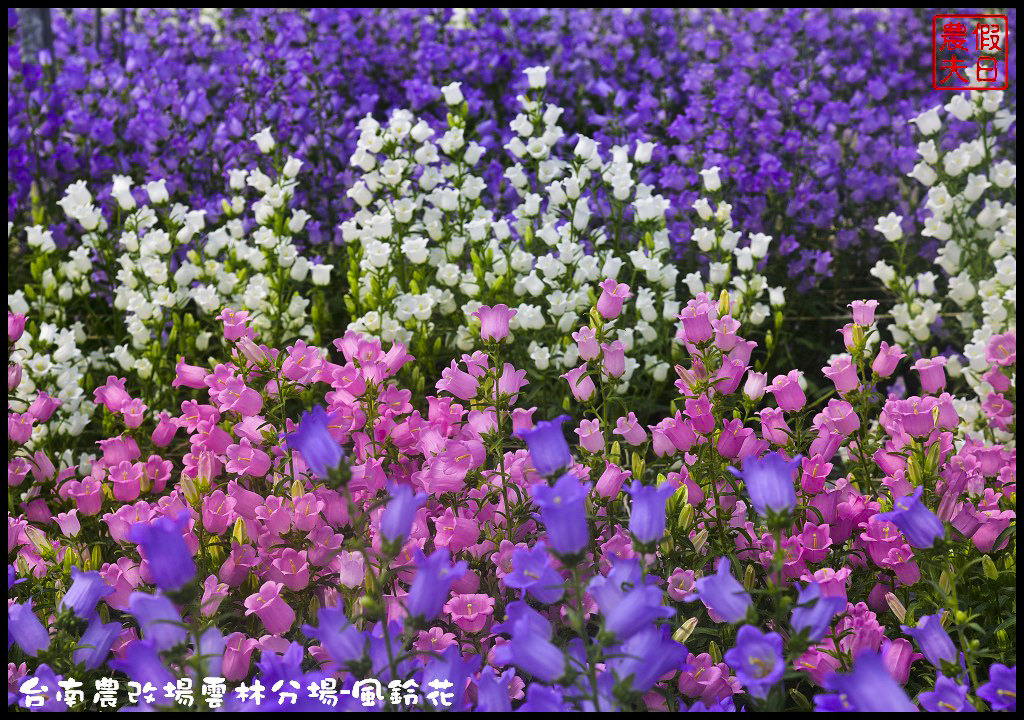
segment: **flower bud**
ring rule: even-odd
[[[730,297],[727,290],[723,289],[720,296],[718,304],[718,315],[720,318],[730,314]]]
[[[898,620],[902,623],[905,621],[906,615],[906,608],[894,594],[890,592],[885,595],[886,602]]]
[[[986,554],[982,558],[981,564],[985,576],[991,580],[995,580],[998,578],[999,572],[994,562],[990,556]]]
[[[673,634],[673,640],[681,644],[686,642],[687,639],[691,636],[697,625],[698,620],[695,616],[685,621]]]
[[[699,531],[696,535],[693,542],[695,553],[700,554],[706,544],[709,534],[706,528]]]
[[[243,518],[239,517],[235,522],[232,533],[232,540],[241,545],[247,544],[248,540],[245,528],[245,522]]]
[[[686,532],[692,526],[694,519],[694,510],[692,505],[686,503],[683,507],[678,516],[678,528]]]
[[[747,565],[744,572],[744,588],[751,591],[755,586],[756,582],[756,571],[753,565]]]

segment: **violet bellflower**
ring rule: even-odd
[[[465,689],[471,676],[475,674],[479,667],[481,660],[479,656],[464,659],[459,644],[454,644],[445,649],[440,658],[430,659],[424,669],[420,685],[433,688],[438,687],[439,683],[450,682],[451,686],[450,692],[455,696],[450,699],[450,706],[446,706],[446,710],[460,712],[465,709]]]
[[[941,624],[942,612],[936,614],[923,616],[919,620],[917,626],[912,628],[905,625],[900,626],[902,631],[914,639],[925,658],[937,669],[942,670],[943,662],[955,664],[957,660],[957,650],[952,640]]]
[[[967,695],[968,688],[945,676],[940,673],[937,677],[933,690],[920,693],[917,699],[923,709],[929,712],[972,712],[976,709],[968,702]]]
[[[534,486],[533,491],[534,502],[540,509],[540,517],[546,529],[547,542],[556,554],[563,557],[573,556],[582,552],[589,541],[585,502],[590,489],[590,484],[583,485],[572,473],[566,473],[552,487],[540,484]]]
[[[519,712],[550,713],[570,712],[571,708],[564,699],[563,690],[545,685],[540,682],[533,682],[526,689],[526,700],[519,708]]]
[[[304,461],[318,478],[327,479],[330,470],[337,468],[344,455],[343,449],[330,433],[328,428],[330,417],[323,407],[317,406],[312,410],[303,413],[297,430],[286,438],[288,447],[301,453]]]
[[[468,566],[465,561],[459,561],[454,565],[450,565],[450,554],[448,548],[440,547],[429,558],[425,557],[421,551],[416,550],[416,563],[418,570],[407,596],[407,611],[410,616],[431,620],[439,614],[444,603],[448,598],[452,585],[467,572]]]
[[[662,604],[663,592],[659,587],[646,581],[636,560],[616,560],[608,575],[595,577],[587,588],[599,606],[604,622],[604,630],[622,640],[626,640],[658,619],[674,616],[675,610]]]
[[[783,654],[783,638],[776,632],[764,633],[751,625],[744,625],[737,634],[736,645],[725,653],[724,659],[735,672],[738,679],[750,695],[757,698],[765,698],[773,687],[782,679],[786,666]]]
[[[84,666],[88,669],[98,669],[106,660],[114,641],[118,638],[124,629],[120,622],[103,623],[97,615],[92,620],[83,634],[73,655],[75,663]]]
[[[552,683],[561,678],[566,673],[566,658],[562,650],[550,642],[552,627],[543,617],[520,601],[508,605],[508,621],[492,628],[495,633],[505,633],[511,635],[511,640],[494,648],[493,657],[497,664],[506,665],[510,664],[543,682]]]
[[[699,598],[703,604],[726,622],[737,623],[744,619],[748,609],[752,604],[752,597],[731,574],[731,562],[726,556],[718,560],[715,574],[701,578],[696,581],[697,593],[686,598],[687,603]]]
[[[994,663],[990,668],[989,681],[981,685],[978,689],[977,695],[991,706],[992,711],[1015,711],[1016,703],[1016,666],[1010,667],[1000,663]]]
[[[61,693],[61,687],[57,684],[64,680],[64,676],[55,674],[48,664],[43,663],[39,665],[34,675],[25,677],[20,680],[17,686],[20,697],[18,703],[20,707],[29,709],[28,700],[30,696],[35,698],[32,710],[42,712],[67,712],[68,706]],[[12,694],[9,690],[9,705],[13,703]]]
[[[539,543],[530,549],[518,548],[512,553],[512,572],[506,574],[502,581],[507,587],[523,590],[542,603],[547,604],[560,600],[564,593],[564,580],[551,564],[547,549],[543,543]]]
[[[921,502],[923,487],[918,487],[912,495],[902,497],[897,500],[893,511],[878,514],[879,519],[894,523],[904,535],[911,546],[917,548],[931,548],[937,538],[943,538],[945,534],[944,526],[941,520]]]
[[[32,657],[37,656],[39,652],[48,649],[50,645],[49,632],[32,610],[32,599],[30,598],[25,604],[10,604],[8,611],[8,621],[9,643],[12,639],[23,652]]]
[[[165,517],[159,517],[147,523],[137,523],[131,526],[129,539],[141,546],[155,585],[165,591],[174,591],[181,588],[193,579],[197,570],[192,555],[184,541],[184,534],[189,521],[189,513],[181,512],[176,519]]]
[[[660,677],[666,673],[680,669],[684,666],[687,655],[687,648],[671,638],[671,630],[667,625],[656,626],[650,625],[632,636],[623,644],[611,652],[608,666],[621,682],[628,681],[628,687],[635,692],[645,692],[651,689]]]
[[[415,518],[416,512],[426,504],[426,493],[414,493],[411,487],[397,484],[389,488],[390,499],[380,518],[380,532],[384,542],[400,548],[408,538]]]
[[[475,682],[477,689],[477,702],[475,710],[479,712],[512,712],[512,707],[509,692],[512,679],[515,677],[515,670],[510,668],[499,674],[492,666],[488,665],[482,669],[480,676]]]
[[[518,437],[526,442],[531,460],[536,471],[546,477],[550,477],[559,470],[568,465],[571,461],[570,451],[562,429],[562,423],[570,418],[563,414],[550,421],[539,421],[532,430],[515,433]]]
[[[88,620],[94,614],[96,606],[100,599],[115,592],[114,588],[110,587],[98,572],[82,572],[76,567],[71,567],[72,584],[60,602],[59,609],[70,608],[77,617]]]
[[[131,680],[142,684],[151,683],[156,688],[161,688],[169,683],[174,684],[174,678],[161,660],[158,650],[151,642],[144,640],[137,640],[125,646],[118,657],[110,660],[108,664],[112,670],[123,672]],[[170,698],[164,698],[163,692],[156,691],[151,694],[145,694],[141,697],[148,703],[155,703],[161,705],[170,704]]]
[[[334,662],[342,669],[346,668],[349,664],[360,660],[365,656],[367,648],[367,635],[354,626],[347,618],[342,608],[321,607],[318,612],[318,628],[306,624],[302,626],[302,632],[309,638],[317,640]]]
[[[877,712],[881,713],[902,712],[916,712],[917,710],[902,688],[889,672],[879,654],[872,651],[866,651],[857,656],[852,673],[844,675],[840,674],[831,674],[824,679],[825,689],[837,694],[843,708],[856,712]]]
[[[781,513],[793,509],[796,504],[795,482],[792,475],[800,460],[799,456],[787,461],[780,452],[771,452],[759,458],[751,456],[744,460],[741,472],[731,467],[727,470],[743,481],[752,505],[763,518],[768,512]]]
[[[804,588],[799,590],[797,602],[798,606],[793,610],[790,621],[793,628],[798,632],[805,629],[808,631],[808,640],[816,642],[822,639],[830,627],[832,618],[846,608],[846,600],[842,597],[822,595],[820,585],[816,582],[811,582]]]
[[[184,642],[186,638],[186,630],[182,621],[181,615],[171,600],[163,595],[151,595],[137,591],[132,593],[129,599],[129,612],[138,622],[144,639],[160,651],[167,650]]]
[[[665,532],[666,516],[666,502],[676,492],[671,484],[666,482],[658,486],[643,486],[637,479],[627,488],[632,500],[629,527],[629,531],[638,542],[643,545],[654,543],[660,540]]]

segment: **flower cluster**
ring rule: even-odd
[[[1015,711],[1015,99],[1012,90],[933,98],[928,77],[911,69],[929,37],[911,35],[886,58],[863,52],[865,39],[921,20],[917,11],[811,11],[288,9],[52,11],[52,36],[33,32],[39,9],[9,10],[8,580],[9,707],[30,710],[102,709],[193,710],[326,710],[451,708],[457,711]]]

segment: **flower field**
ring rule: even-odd
[[[1014,711],[1016,660],[1016,175],[1015,10],[985,11],[1009,67],[1006,89],[936,90],[933,75],[934,10],[454,9],[24,9],[8,9],[8,706],[15,711]]]

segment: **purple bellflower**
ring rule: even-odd
[[[589,539],[585,503],[591,484],[582,485],[580,480],[570,473],[566,473],[551,487],[541,484],[535,485],[533,491],[534,501],[540,509],[540,518],[545,526],[548,543],[554,552],[560,556],[573,556],[583,551]]]
[[[562,429],[562,424],[569,419],[569,415],[561,415],[550,421],[539,421],[532,430],[519,432],[515,435],[525,441],[534,467],[542,476],[549,477],[568,465],[571,461],[570,451]]]
[[[769,511],[780,513],[793,509],[796,504],[795,482],[793,474],[800,461],[800,456],[787,461],[779,452],[772,452],[759,458],[751,456],[744,460],[741,471],[729,467],[731,474],[743,480],[752,505],[763,518]]]
[[[757,698],[765,698],[773,687],[781,680],[785,670],[785,661],[783,655],[783,639],[777,632],[763,633],[753,626],[745,625],[739,630],[735,646],[726,652],[724,658],[750,695]]]
[[[437,548],[429,558],[425,557],[421,551],[416,550],[416,563],[418,570],[407,595],[407,611],[410,616],[431,620],[439,614],[444,603],[448,598],[452,585],[467,572],[468,566],[465,561],[458,561],[454,566],[450,564],[450,554],[447,548]]]
[[[902,497],[896,501],[894,510],[878,515],[879,519],[894,523],[904,535],[911,546],[917,548],[931,548],[936,539],[943,538],[945,534],[944,526],[941,520],[920,501],[924,489],[919,486],[912,495]]]
[[[910,700],[902,688],[889,672],[879,654],[872,651],[866,651],[857,656],[852,674],[831,674],[824,679],[825,689],[837,694],[842,705],[855,712],[877,712],[881,713],[902,712],[914,712],[918,710]]]
[[[303,459],[317,477],[323,479],[327,478],[330,471],[339,465],[344,455],[343,449],[330,433],[328,427],[330,418],[322,406],[317,406],[312,410],[303,413],[297,430],[286,438],[288,447],[301,453]]]
[[[716,574],[701,578],[696,581],[697,594],[687,597],[686,602],[699,598],[707,608],[727,622],[734,623],[742,621],[752,603],[751,596],[731,574],[731,563],[726,556],[717,561]]]
[[[174,591],[180,589],[194,578],[196,570],[193,558],[185,542],[184,535],[190,519],[186,512],[181,512],[176,519],[165,517],[159,517],[147,523],[137,523],[132,526],[129,535],[129,539],[141,546],[150,569],[154,584],[164,591]]]
[[[640,482],[635,480],[628,488],[632,501],[629,525],[629,531],[640,544],[647,544],[654,543],[661,539],[665,532],[666,516],[666,502],[676,491],[669,482],[658,486],[643,486]]]

